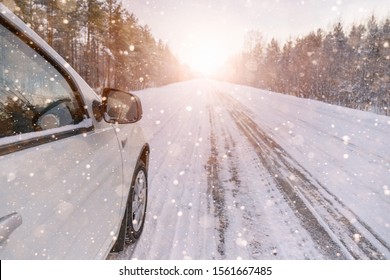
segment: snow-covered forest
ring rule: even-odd
[[[166,44],[154,38],[150,29],[147,25],[143,26],[139,24],[136,16],[125,9],[120,0],[110,0],[106,1],[94,0],[54,1],[48,0],[14,0],[15,7],[9,7],[27,23],[74,67],[93,88],[108,87],[113,87],[131,90],[163,85],[183,79],[186,72],[177,59],[172,53]]]
[[[230,61],[229,81],[248,85],[301,97],[319,100],[334,104],[372,112],[379,114],[390,115],[390,16],[383,20],[378,20],[373,14],[365,23],[355,24],[350,27],[345,27],[342,22],[336,23],[330,31],[319,29],[308,34],[282,44],[273,38],[268,44],[260,31],[250,31],[247,35],[243,52]],[[225,68],[224,75],[227,73]]]
[[[328,31],[320,28],[306,35],[281,43],[275,39],[266,41],[261,31],[251,31],[247,33],[241,53],[231,58],[215,78],[268,90],[322,101],[338,105],[390,116],[390,17],[380,20],[373,14],[366,22],[347,26],[340,20]],[[189,69],[180,63],[166,43],[154,38],[151,29],[138,23],[137,17],[125,8],[119,0],[74,0],[65,2],[45,0],[15,0],[16,7],[15,12],[36,31],[73,66],[92,87],[97,88],[105,86],[135,90],[172,83],[194,77]]]

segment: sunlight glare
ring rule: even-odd
[[[223,65],[227,60],[229,56],[222,44],[216,41],[204,39],[197,43],[193,43],[189,46],[183,51],[182,58],[183,63],[186,64],[194,71],[205,76],[210,76],[216,73]]]

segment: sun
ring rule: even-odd
[[[217,72],[223,65],[228,59],[229,55],[225,50],[224,46],[220,42],[208,39],[204,39],[193,43],[186,47],[182,54],[182,62],[187,65],[195,72],[202,75],[207,77],[211,76]]]

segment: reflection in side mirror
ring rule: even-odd
[[[142,115],[142,108],[141,103],[138,97],[134,95],[127,92],[115,89],[106,88],[103,90],[102,101],[102,110],[103,116],[106,122],[111,123],[125,124],[132,123],[136,122],[141,119]]]

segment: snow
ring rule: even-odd
[[[369,113],[238,85],[206,80],[194,80],[136,92],[143,102],[144,116],[141,121],[151,149],[149,176],[149,193],[147,215],[144,231],[139,241],[120,254],[111,254],[108,258],[131,259],[310,259],[390,259],[390,143],[388,139],[390,132],[390,118]]]

